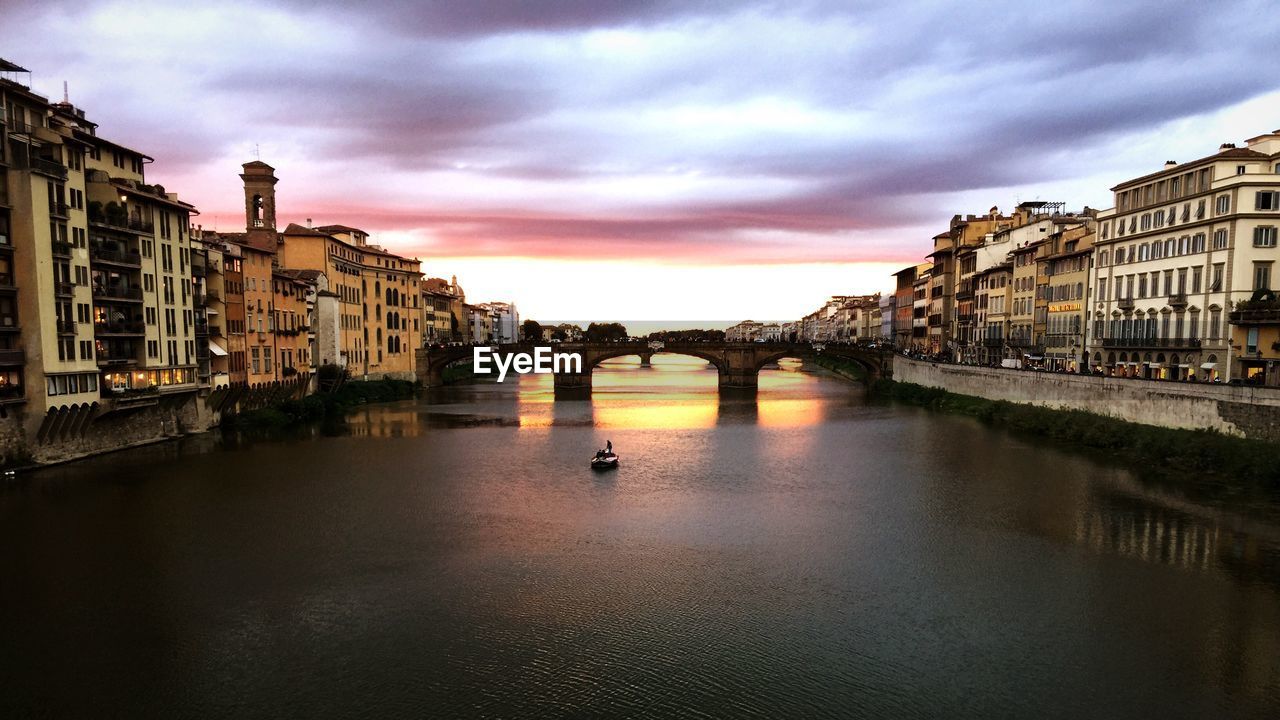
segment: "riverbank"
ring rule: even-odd
[[[418,384],[404,380],[382,379],[365,381],[347,381],[331,392],[313,394],[300,399],[291,399],[271,406],[243,412],[225,418],[221,426],[228,430],[257,432],[277,430],[311,423],[341,419],[351,410],[360,405],[413,398]]]
[[[946,413],[968,416],[1015,433],[1048,439],[1066,446],[1100,451],[1124,461],[1140,473],[1187,477],[1192,476],[1217,478],[1240,490],[1255,488],[1272,494],[1280,490],[1280,445],[1272,442],[1231,436],[1212,430],[1165,428],[1142,424],[1079,410],[1057,409],[971,396],[911,383],[882,380],[873,385],[873,393],[878,397]]]

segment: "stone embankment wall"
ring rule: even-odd
[[[1185,383],[1035,372],[1010,369],[938,364],[895,356],[893,360],[893,379],[965,395],[1052,408],[1078,410],[1154,426],[1188,429],[1210,429],[1237,436],[1280,442],[1280,389],[1228,385]]]

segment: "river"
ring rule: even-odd
[[[791,361],[762,374],[758,396],[719,396],[715,370],[699,360],[659,355],[650,369],[620,358],[597,370],[591,400],[555,401],[548,376],[450,387],[419,400],[361,409],[343,435],[232,443],[209,434],[37,471],[0,483],[0,716],[6,717],[893,717],[1275,717],[1280,711],[1280,527],[1263,519],[1200,504],[1089,455],[1033,443],[971,420],[867,402],[857,385]],[[623,467],[605,474],[588,470],[588,457],[608,438],[619,452]]]

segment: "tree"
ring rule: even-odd
[[[527,319],[523,321],[521,334],[526,342],[534,342],[541,341],[542,337],[542,327],[538,322],[531,319]]]
[[[627,338],[628,334],[625,326],[619,323],[594,323],[590,323],[584,334],[586,340],[596,342],[609,342],[621,340]]]

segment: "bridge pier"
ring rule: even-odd
[[[653,353],[641,353],[640,356],[640,367],[651,367],[651,362]]]
[[[727,370],[721,369],[719,375],[719,385],[722,390],[755,390],[758,386],[758,373],[752,368],[743,369],[731,368]]]
[[[592,386],[592,376],[591,369],[587,369],[584,373],[555,373],[553,377],[553,382],[555,390],[590,390]]]

